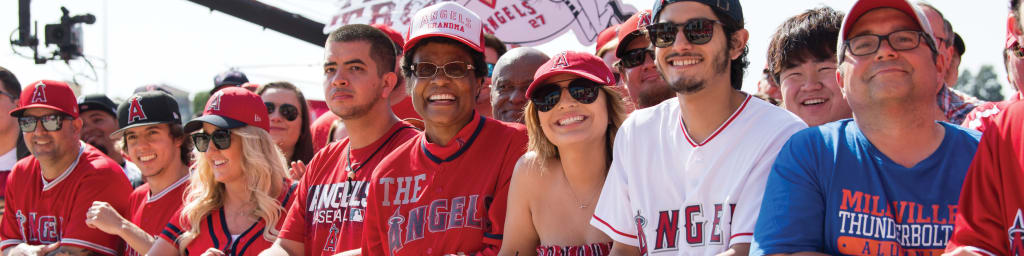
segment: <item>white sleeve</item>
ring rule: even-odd
[[[629,193],[629,186],[626,166],[630,166],[628,152],[629,152],[628,129],[625,124],[617,132],[613,150],[613,159],[592,218],[590,224],[603,232],[614,240],[621,243],[639,247],[635,222],[633,221],[632,204]]]
[[[729,247],[738,243],[751,243],[753,239],[753,234],[763,198],[766,184],[772,166],[780,150],[792,135],[806,127],[806,125],[799,123],[794,123],[784,128],[775,136],[766,136],[772,139],[761,154],[759,158],[743,183],[743,188],[738,197],[735,208],[731,217]]]

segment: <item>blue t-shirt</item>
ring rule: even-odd
[[[980,133],[943,122],[939,122],[945,129],[945,135],[941,144],[934,153],[911,168],[906,168],[894,162],[872,145],[852,119],[846,119],[806,129],[792,136],[780,152],[769,175],[759,216],[755,228],[752,255],[810,251],[830,254],[873,255],[940,255],[953,231],[954,221],[960,190],[967,170],[979,143]]]

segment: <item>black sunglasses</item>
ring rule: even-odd
[[[577,101],[583,104],[589,104],[594,102],[598,96],[601,84],[595,82],[584,78],[578,78],[571,81],[566,88],[571,96]],[[531,100],[540,112],[546,112],[551,110],[557,105],[561,98],[562,87],[554,83],[540,86],[532,95]]]
[[[625,52],[623,56],[618,63],[621,67],[626,68],[633,68],[642,65],[645,61],[646,57],[649,56],[653,59],[654,54],[653,50],[645,48],[636,48],[638,49],[629,50]]]
[[[196,150],[200,152],[206,152],[209,147],[209,143],[212,141],[218,150],[223,150],[228,149],[231,145],[231,139],[229,130],[222,129],[218,129],[210,134],[204,132],[200,132],[191,134],[191,137],[194,143]]]
[[[267,107],[268,115],[275,113],[275,109],[280,111],[280,114],[288,121],[293,121],[297,119],[299,114],[299,111],[297,107],[293,105],[285,103],[280,105],[279,107],[276,107],[274,103],[270,102],[265,102],[265,106]]]
[[[43,127],[45,131],[57,131],[61,129],[63,120],[72,120],[73,118],[69,116],[60,114],[53,114],[49,115],[36,117],[34,116],[24,116],[18,117],[18,121],[20,130],[24,133],[29,133],[34,132],[37,128],[37,123],[41,122]]]
[[[439,69],[443,69],[445,74],[446,75],[451,78],[461,78],[467,75],[474,67],[471,65],[461,61],[453,61],[440,66],[427,62],[422,62],[414,63],[411,68],[415,76],[419,78],[430,78],[434,77]]]
[[[678,27],[683,27],[683,33],[686,38],[691,44],[702,45],[710,42],[714,33],[714,24],[723,24],[719,21],[701,18],[688,20],[684,23],[678,23],[666,22],[653,24],[646,27],[650,40],[655,47],[664,48],[671,46],[676,40],[676,36],[678,31]]]

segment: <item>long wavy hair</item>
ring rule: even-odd
[[[560,159],[558,148],[546,136],[542,129],[537,108],[532,101],[528,101],[524,111],[528,137],[527,152],[533,152],[538,156],[532,164],[539,166],[543,166],[547,161]],[[609,123],[605,133],[606,137],[606,141],[604,150],[609,162],[612,158],[612,146],[618,129],[627,116],[625,109],[623,96],[618,93],[607,86],[602,86],[600,89],[606,97],[606,109],[608,116]]]
[[[279,219],[283,217],[284,209],[275,196],[287,192],[287,185],[283,182],[286,176],[286,167],[284,157],[276,147],[268,132],[260,128],[252,126],[246,126],[239,128],[231,129],[231,134],[239,136],[242,142],[231,146],[241,146],[243,153],[243,162],[244,178],[250,193],[250,200],[246,203],[256,206],[252,213],[266,222],[263,232],[263,238],[268,241],[273,241],[277,238],[279,231],[275,226]],[[205,154],[198,154],[195,169],[190,179],[184,206],[182,210],[181,223],[189,223],[187,230],[178,238],[179,252],[183,254],[189,243],[197,237],[200,231],[200,221],[212,211],[223,206],[226,195],[225,184],[216,181],[212,169]]]

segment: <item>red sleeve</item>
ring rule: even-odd
[[[494,200],[488,209],[488,215],[490,219],[490,229],[484,234],[483,243],[488,246],[481,251],[474,254],[476,255],[496,255],[501,247],[507,207],[508,198],[508,194],[515,165],[520,157],[525,153],[526,148],[527,138],[524,131],[518,131],[511,140],[504,156],[499,176],[495,187]],[[516,128],[522,128],[517,125]]]
[[[172,216],[168,223],[164,229],[158,237],[176,246],[178,246],[177,240],[186,230],[190,224],[186,221],[187,222],[182,222],[183,217],[181,208],[179,208]]]
[[[991,130],[983,135],[972,163],[968,170],[960,196],[958,210],[955,220],[955,230],[947,246],[947,252],[962,246],[970,246],[973,251],[983,250],[996,255],[1009,255],[1009,239],[1005,228],[1007,219],[1005,205],[999,204],[994,205],[993,202],[1006,202],[1003,192],[1005,188],[1002,186],[1003,174],[1002,170],[1017,171],[1016,167],[1004,166],[999,159],[1013,159],[1014,150],[1006,143],[1001,143],[1006,135],[1005,128],[1016,129],[1009,127],[994,126]]]
[[[85,225],[85,216],[94,201],[101,201],[109,203],[122,216],[127,216],[129,204],[128,196],[132,191],[131,186],[123,172],[112,160],[106,159],[92,161],[101,163],[91,166],[80,166],[77,171],[91,172],[80,180],[71,207],[71,218],[64,220],[65,228],[61,240],[61,245],[68,245],[86,249],[104,254],[115,255],[123,248],[123,242],[117,235],[111,235]]]
[[[6,186],[4,190],[5,199],[4,208],[7,212],[2,215],[2,220],[0,220],[0,246],[0,250],[5,249],[11,246],[16,246],[17,244],[24,243],[24,237],[20,232],[19,226],[21,225],[17,219],[17,213],[12,210],[17,198],[13,196],[13,192],[18,189],[17,183],[12,182],[22,175],[20,174],[25,172],[26,164],[27,161],[19,161],[15,166],[6,182]],[[16,174],[14,170],[20,170]]]

